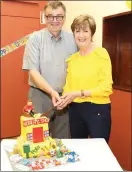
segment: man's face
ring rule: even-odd
[[[62,7],[58,7],[57,9],[53,9],[50,7],[48,7],[45,12],[45,18],[47,25],[47,27],[51,33],[55,32],[59,32],[61,30],[64,23],[65,17],[65,13]]]

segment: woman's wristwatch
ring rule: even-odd
[[[81,90],[81,98],[85,98],[84,90]]]

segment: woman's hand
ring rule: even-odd
[[[61,110],[62,109],[72,102],[76,97],[80,97],[81,95],[81,93],[79,92],[68,92],[70,93],[65,93],[64,95],[59,98],[61,98],[61,102],[57,107],[58,110]]]

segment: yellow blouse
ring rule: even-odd
[[[106,49],[101,47],[97,47],[99,48],[95,48],[95,50],[88,55],[84,56],[81,56],[79,52],[76,53],[72,55],[66,60],[67,62],[67,70],[66,85],[65,83],[63,94],[68,92],[84,90],[88,90],[92,93],[90,97],[86,97],[84,98],[78,97],[73,100],[73,102],[79,102],[77,103],[86,102],[91,102],[99,104],[103,104],[110,103],[110,100],[109,95],[112,94],[112,83],[113,85],[112,76],[112,70],[110,58],[108,53]]]

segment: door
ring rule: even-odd
[[[108,51],[110,55],[112,63],[112,71],[114,83],[114,88],[115,88],[126,91],[132,91],[131,73],[132,67],[131,61],[132,53],[132,28],[132,13],[130,12],[126,12],[120,15],[105,17],[103,23],[103,45]],[[127,76],[126,74],[127,72]]]
[[[44,137],[43,131],[43,127],[36,127],[38,128],[33,128],[33,143],[37,143],[45,141],[44,140],[43,136]]]
[[[24,50],[24,46],[23,46],[13,51],[2,57],[1,58],[1,101],[2,99],[1,106],[1,138],[11,137],[20,135],[20,117],[23,111],[23,108],[27,101],[28,93],[28,73],[23,71],[22,68],[22,62]],[[17,0],[15,1],[1,1],[1,10],[2,8],[1,15],[2,15],[1,20],[2,25],[1,26],[1,48],[11,44],[16,41],[33,32],[34,31],[38,30],[41,28],[45,27],[44,25],[40,25],[40,11],[42,11],[44,6],[46,3],[46,1],[41,2],[37,1],[23,1]]]

